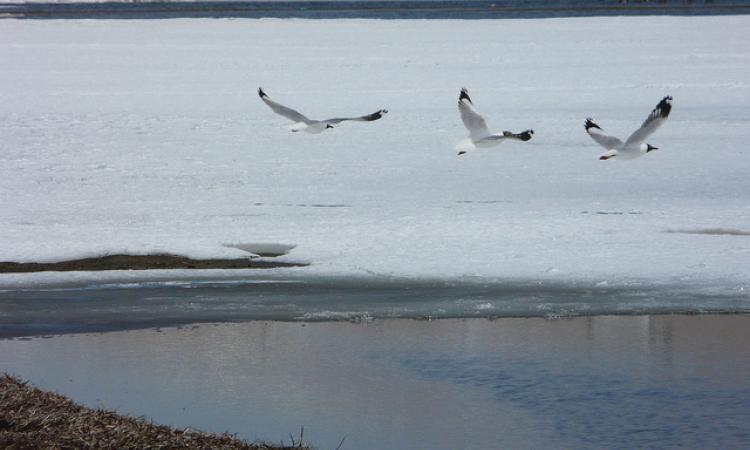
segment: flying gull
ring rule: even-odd
[[[619,139],[612,136],[606,135],[603,131],[591,118],[587,118],[585,125],[586,132],[599,144],[609,151],[599,157],[600,160],[607,160],[611,158],[622,159],[635,159],[649,152],[658,148],[644,142],[646,138],[656,131],[666,120],[671,111],[672,105],[672,96],[666,96],[661,100],[643,123],[640,128],[633,133],[624,143]]]
[[[509,131],[505,131],[501,134],[491,134],[483,117],[475,110],[466,88],[462,88],[459,96],[458,105],[462,121],[469,132],[469,138],[462,141],[455,147],[459,151],[458,155],[463,155],[469,150],[476,148],[492,147],[507,139],[513,139],[523,141],[529,141],[535,131],[529,130],[519,133],[513,133]]]
[[[282,105],[270,99],[263,89],[259,87],[258,93],[263,102],[271,108],[276,113],[290,120],[295,123],[289,129],[294,132],[303,131],[313,134],[317,134],[329,129],[334,128],[333,125],[346,121],[373,121],[379,119],[389,111],[383,109],[371,114],[359,117],[349,118],[337,118],[322,120],[314,120],[309,118],[295,110]]]

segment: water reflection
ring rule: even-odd
[[[549,321],[541,319],[388,320],[362,324],[258,322],[66,336],[45,339],[0,341],[0,369],[16,373],[42,387],[57,390],[87,404],[150,417],[157,422],[237,433],[244,438],[280,441],[304,426],[306,436],[319,448],[335,448],[345,435],[347,448],[518,448],[541,447],[592,448],[628,445],[638,447],[738,447],[750,439],[746,424],[750,422],[750,329],[747,316],[604,316]]]

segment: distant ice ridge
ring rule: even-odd
[[[744,156],[750,123],[749,40],[738,39],[750,25],[750,16],[650,17],[532,20],[468,21],[354,21],[240,20],[100,21],[2,21],[0,89],[0,261],[50,261],[116,253],[169,253],[196,258],[248,257],[241,243],[292,243],[298,246],[280,260],[309,262],[309,267],[264,272],[257,276],[277,279],[440,280],[447,283],[575,280],[587,283],[705,286],[737,292],[750,280],[750,240],[741,233],[671,233],[664,230],[749,230],[750,159]],[[588,114],[602,121],[613,134],[627,133],[649,104],[669,93],[680,101],[658,136],[663,149],[625,165],[604,165],[580,124]],[[279,97],[315,107],[314,114],[329,118],[342,111],[369,111],[373,97],[391,110],[388,119],[352,132],[314,135],[281,132],[278,120],[256,96],[255,86],[272,84]],[[481,93],[483,115],[501,118],[508,130],[534,128],[534,138],[521,146],[457,158],[452,145],[465,130],[455,110],[456,94],[463,84]],[[251,271],[141,271],[137,272],[0,275],[0,289],[31,289],[64,285],[253,279]],[[618,65],[600,65],[590,54],[618,54]],[[289,47],[288,41],[315,43]]]

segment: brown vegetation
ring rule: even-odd
[[[0,262],[0,273],[54,271],[87,271],[110,270],[139,270],[162,269],[251,269],[301,266],[305,264],[269,261],[257,258],[223,259],[193,259],[174,255],[160,254],[158,255],[110,255],[101,257],[80,259],[51,263],[32,263]]]

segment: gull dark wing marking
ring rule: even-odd
[[[591,118],[587,118],[584,126],[586,131],[596,142],[607,150],[620,149],[623,144],[621,140],[615,137],[607,135],[603,131]]]
[[[626,147],[633,145],[640,145],[649,136],[657,130],[667,119],[672,109],[672,96],[666,96],[661,100],[648,116],[639,129],[634,132],[625,142]]]
[[[329,124],[335,124],[340,123],[344,121],[374,121],[379,119],[383,117],[383,115],[387,114],[389,110],[383,109],[375,112],[364,116],[352,118],[335,118],[322,121]]]
[[[520,133],[514,133],[509,131],[505,131],[503,132],[503,136],[507,138],[520,140],[523,141],[529,141],[534,133],[534,131],[530,129],[531,130],[527,130]]]

